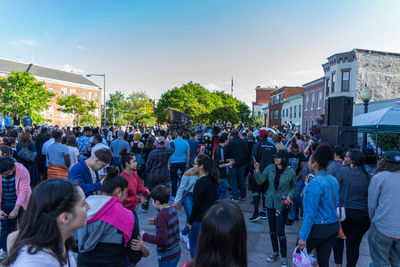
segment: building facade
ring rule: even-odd
[[[61,126],[61,127],[74,125],[74,116],[71,114],[64,113],[58,110],[57,98],[66,98],[71,95],[76,95],[80,98],[87,101],[93,101],[97,107],[93,113],[94,116],[98,118],[98,125],[100,125],[101,113],[101,101],[102,97],[101,92],[101,88],[81,74],[59,70],[54,68],[45,67],[37,65],[18,62],[4,59],[0,59],[0,75],[6,76],[13,71],[23,71],[31,73],[36,79],[36,80],[45,82],[46,89],[54,93],[55,95],[50,102],[48,110],[44,110],[40,113],[47,121],[48,124]]]
[[[320,78],[310,82],[303,85],[304,92],[303,99],[303,107],[302,128],[302,133],[308,134],[310,129],[317,124],[317,119],[321,117],[324,113],[324,93],[325,77]]]
[[[282,114],[283,116],[282,107],[284,99],[288,99],[292,97],[303,93],[303,88],[301,87],[292,87],[284,86],[286,87],[282,87],[275,90],[271,93],[271,102],[269,108],[269,127],[274,127],[272,126],[278,127],[282,125]]]
[[[271,93],[277,88],[269,88],[258,86],[255,88],[256,94],[256,101],[252,103],[252,111],[254,116],[264,116],[263,108],[265,108],[265,105],[270,103],[271,95]]]
[[[328,62],[322,65],[324,70],[325,84],[325,98],[339,96],[349,96],[354,98],[354,104],[362,103],[360,95],[366,84],[372,91],[372,95],[371,102],[388,99],[400,98],[400,54],[387,52],[359,49],[354,49],[348,52],[338,53],[327,58]]]
[[[302,126],[303,108],[302,110],[303,104],[303,94],[300,94],[293,96],[283,100],[282,106],[281,117],[281,125],[284,125],[286,121],[290,122],[291,120],[293,125],[294,123],[297,131],[302,132]]]

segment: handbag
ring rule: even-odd
[[[339,215],[337,213],[338,217],[339,229],[338,233],[336,237],[337,238],[341,239],[346,240],[346,237],[343,230],[340,219]],[[322,177],[326,180],[331,193],[332,198],[334,203],[335,208],[337,211],[337,208],[334,196],[329,183],[327,179],[325,177],[321,176]]]
[[[33,163],[37,155],[37,153],[32,151],[27,148],[23,147],[25,148],[21,148],[18,153],[18,156],[20,160],[26,163]]]
[[[187,194],[191,192],[189,191],[194,187],[196,183],[193,183],[189,188],[188,190],[184,192],[179,202],[177,203],[175,203],[175,209],[180,210],[182,208],[184,196],[185,198]]]
[[[293,204],[289,204],[284,206],[284,216],[285,224],[288,225],[293,225],[293,224],[295,221],[295,216],[293,206]]]

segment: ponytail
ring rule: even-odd
[[[214,159],[211,159],[208,155],[202,154],[197,157],[197,163],[199,166],[203,164],[204,170],[213,181],[217,183],[219,179],[220,176],[217,164]]]

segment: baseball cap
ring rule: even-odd
[[[400,163],[400,151],[394,150],[390,150],[392,151],[387,151],[384,155],[384,160],[390,162]]]
[[[285,150],[279,150],[278,152],[273,155],[273,157],[278,158],[289,158],[290,154]]]
[[[85,127],[84,128],[84,132],[88,131],[92,131],[92,128],[88,126],[87,126]]]
[[[267,137],[268,135],[268,131],[267,131],[263,129],[261,130],[260,130],[258,134],[259,134],[259,136],[263,137]]]

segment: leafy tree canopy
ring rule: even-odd
[[[33,122],[40,124],[46,120],[39,113],[49,108],[49,103],[55,94],[46,90],[44,82],[38,82],[32,74],[25,72],[13,71],[6,77],[0,77],[0,111],[4,114],[5,112],[18,113],[19,117],[21,118],[25,117],[26,113],[30,113]]]
[[[98,123],[98,119],[93,115],[91,114],[97,107],[93,101],[87,101],[80,98],[75,95],[72,95],[66,98],[58,98],[57,103],[61,107],[57,109],[65,113],[73,114],[75,118],[74,125],[95,125]]]
[[[231,118],[238,121],[237,118],[243,121],[247,121],[249,119],[250,111],[249,107],[245,104],[232,96],[219,91],[210,92],[199,84],[191,82],[184,84],[180,88],[176,87],[163,94],[155,110],[155,115],[159,123],[165,123],[167,120],[167,108],[171,108],[185,113],[189,115],[195,123],[205,122],[206,123],[211,123],[215,121],[218,116],[218,110],[214,112],[213,111],[218,108],[222,108],[223,113],[225,118]],[[228,117],[227,112],[233,112],[237,115],[235,116]]]

